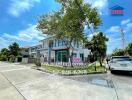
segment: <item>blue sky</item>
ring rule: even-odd
[[[37,44],[39,40],[43,39],[44,38],[42,34],[35,28],[37,24],[38,18],[40,15],[54,11],[58,10],[60,7],[60,5],[53,0],[0,0],[0,48],[2,48],[6,47],[13,42],[18,42],[20,46],[28,46]],[[103,19],[103,24],[100,26],[99,31],[103,31],[109,39],[108,46],[108,53],[111,53],[113,49],[117,48],[121,48],[121,36],[119,32],[119,28],[121,27],[124,29],[125,33],[125,41],[126,45],[130,42],[132,42],[132,15],[131,11],[132,7],[131,8],[132,2],[131,0],[84,0],[87,4],[87,2],[91,4],[92,4],[93,7],[97,7],[101,15],[102,21]],[[125,12],[124,11],[124,16],[111,16],[109,12],[109,8],[116,5],[118,5],[124,8]]]

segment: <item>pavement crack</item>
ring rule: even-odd
[[[120,100],[118,94],[114,83],[112,78],[110,74],[107,74],[107,78],[108,76],[110,81],[109,84],[110,82],[109,86],[110,84],[113,88],[116,94],[117,100]],[[109,71],[109,73],[110,73],[110,72]]]
[[[1,72],[1,76],[2,74],[4,78],[15,88],[18,93],[22,96],[24,100],[27,100],[23,95],[13,83]]]

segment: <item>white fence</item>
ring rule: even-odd
[[[58,66],[63,67],[67,67],[71,66],[71,64],[71,63],[61,62],[52,63],[48,64],[47,62],[45,63],[41,63],[45,65]],[[92,63],[72,63],[72,64],[74,67],[85,67],[93,65],[96,65],[96,62]]]

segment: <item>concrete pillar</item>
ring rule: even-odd
[[[49,47],[48,50],[48,64],[52,63],[51,62],[51,47]]]

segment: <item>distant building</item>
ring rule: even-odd
[[[21,49],[21,53],[20,51],[21,55],[22,56],[17,58],[18,62],[27,63],[28,63],[29,53],[29,46],[27,46],[19,48]]]
[[[30,56],[29,55],[29,46],[24,46],[26,47],[21,47],[21,54],[23,58]]]
[[[112,16],[120,16],[124,15],[124,8],[120,6],[116,5],[117,6],[114,6],[110,8],[110,12]]]
[[[29,56],[31,58],[36,58],[37,56],[37,50],[41,49],[42,48],[42,44],[37,44],[39,45],[32,46],[28,48]]]

